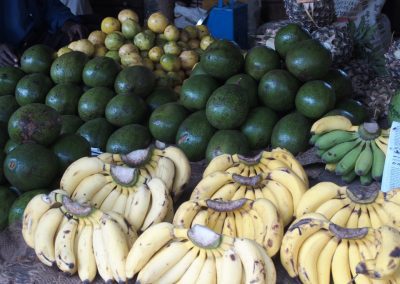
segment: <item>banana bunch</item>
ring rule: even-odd
[[[270,152],[266,151],[262,151],[253,157],[246,157],[239,154],[223,154],[214,158],[208,165],[203,174],[203,178],[215,172],[221,171],[223,172],[227,171],[245,176],[253,176],[258,174],[265,173],[278,169],[284,168],[288,168],[300,178],[308,188],[309,183],[307,174],[302,166],[289,151],[279,148],[275,148]]]
[[[349,183],[359,176],[361,184],[366,185],[372,184],[373,180],[379,181],[382,179],[389,134],[389,130],[380,129],[377,123],[364,123],[359,126],[353,126],[349,120],[342,116],[329,116],[321,119],[314,123],[311,129],[313,135],[310,141],[318,150],[318,154],[326,165],[326,169],[337,174],[342,176],[343,181]]]
[[[307,187],[303,180],[289,168],[280,168],[272,170],[267,170],[252,176],[234,173],[231,170],[236,168],[233,167],[224,172],[220,171],[214,172],[204,177],[193,190],[190,200],[196,200],[219,199],[227,201],[245,198],[252,200],[260,198],[265,198],[272,202],[277,209],[282,219],[284,226],[290,223],[297,208],[298,203],[303,195],[306,191]]]
[[[69,274],[77,273],[83,282],[92,282],[98,272],[105,282],[117,281],[118,282],[126,282],[125,263],[129,250],[137,238],[136,229],[127,223],[124,217],[114,212],[104,213],[100,210],[73,201],[68,197],[68,193],[58,189],[48,195],[40,194],[34,197],[28,204],[24,212],[22,232],[24,239],[28,245],[34,249],[37,256],[41,262],[48,266],[56,264],[59,269]]]
[[[209,200],[190,201],[184,202],[177,210],[174,217],[173,224],[177,227],[190,228],[196,225],[202,225],[207,227],[217,233],[232,237],[246,238],[254,240],[264,248],[270,257],[274,256],[279,250],[283,234],[283,226],[282,221],[276,208],[270,201],[265,198],[253,200],[243,198],[233,201]]]
[[[129,223],[139,230],[143,231],[151,225],[157,223],[167,220],[171,221],[173,217],[173,203],[169,189],[165,182],[166,179],[170,180],[172,185],[174,171],[162,166],[158,168],[162,170],[164,179],[153,177],[143,169],[107,163],[97,157],[83,157],[70,165],[65,172],[61,180],[61,189],[65,190],[72,199],[81,203],[88,203],[95,207],[105,212],[113,211],[124,216]],[[161,157],[159,160],[159,164],[163,165],[162,161],[169,161],[174,169],[173,163],[167,158]]]
[[[272,261],[263,248],[251,240],[221,235],[202,225],[196,225],[189,229],[177,228],[168,223],[160,223],[151,227],[142,234],[134,244],[127,257],[126,266],[127,279],[130,279],[137,275],[136,283],[146,284],[155,283],[216,283],[220,284],[259,283],[276,283],[276,271]]]
[[[400,229],[400,189],[396,189],[386,193],[381,192],[379,188],[371,186],[367,188],[359,186],[345,186],[341,187],[331,182],[321,182],[309,189],[301,198],[296,213],[296,217],[299,218],[305,214],[315,212],[323,215],[332,222],[340,226],[348,228],[358,228],[367,227],[378,228],[384,225],[388,225],[396,227]]]
[[[400,245],[400,232],[392,227],[385,226],[375,229],[366,227],[353,229],[341,227],[327,220],[323,215],[316,213],[308,213],[293,222],[284,236],[280,252],[281,262],[291,277],[299,277],[302,283],[329,284],[332,277],[334,284],[355,283],[400,283],[399,270],[400,259],[397,252]],[[377,282],[373,278],[386,280],[382,282]]]
[[[153,178],[156,177],[162,179],[165,183],[170,191],[173,198],[176,201],[180,196],[183,193],[184,187],[189,181],[191,174],[191,167],[189,161],[182,150],[174,146],[170,146],[166,147],[165,144],[159,142],[155,145],[153,145],[145,149],[139,149],[125,155],[108,153],[99,154],[98,158],[104,162],[110,164],[124,165],[129,167],[138,168],[147,175]]]

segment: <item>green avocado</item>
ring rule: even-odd
[[[47,194],[49,190],[43,189],[36,189],[22,194],[13,202],[9,211],[8,218],[8,222],[11,226],[14,222],[22,222],[23,218],[23,214],[26,207],[32,198],[39,194]]]
[[[87,121],[97,118],[105,116],[106,107],[110,100],[115,96],[114,91],[106,87],[95,87],[86,91],[80,98],[78,104],[78,111],[79,115],[82,120]]]
[[[77,108],[79,100],[83,92],[81,88],[77,85],[69,83],[65,83],[63,84],[59,84],[53,87],[47,94],[45,104],[53,108],[62,115],[71,115],[77,113]]]
[[[180,97],[180,101],[184,107],[190,110],[199,110],[204,109],[210,96],[220,85],[216,79],[209,75],[195,75],[197,76],[192,76],[183,82]]]
[[[120,69],[119,65],[112,59],[108,57],[95,57],[87,62],[83,69],[82,76],[83,81],[87,86],[94,87],[113,87],[114,82],[117,75]]]
[[[256,107],[258,104],[258,98],[257,93],[258,85],[256,81],[250,75],[246,74],[238,74],[233,76],[226,81],[226,84],[235,84],[242,87],[247,93],[249,103],[249,107]]]
[[[271,70],[275,69],[279,69],[281,66],[281,60],[277,52],[267,47],[263,46],[256,46],[251,49],[247,54],[245,60],[245,73],[251,76],[256,80],[259,81],[264,74]]]
[[[115,128],[104,118],[95,118],[97,119],[90,120],[81,125],[77,131],[77,133],[83,137],[88,141],[92,148],[99,148],[102,152],[106,150],[107,141],[112,133],[114,132]]]
[[[18,83],[15,92],[15,96],[16,100],[20,106],[22,106],[33,103],[44,103],[47,94],[53,86],[51,79],[47,76],[41,73],[35,73],[24,76]]]
[[[14,111],[16,111],[19,107],[14,95],[4,95],[4,96],[0,96],[0,123],[4,123],[7,124],[9,119]]]
[[[25,50],[21,57],[20,62],[21,68],[24,72],[29,73],[41,73],[48,74],[52,63],[53,59],[54,50],[48,46],[41,44],[37,44]]]
[[[247,155],[249,152],[249,143],[246,137],[243,133],[238,130],[219,130],[213,135],[208,144],[206,151],[206,158],[208,163],[217,156],[224,154],[236,154]]]
[[[84,122],[84,121],[77,116],[75,115],[64,115],[62,116],[61,117],[61,126],[60,135],[68,134],[72,134],[75,133]]]
[[[151,136],[148,129],[144,126],[137,124],[130,124],[120,128],[113,133],[109,138],[107,142],[106,151],[110,153],[126,154],[134,150],[147,148],[151,142]]]
[[[82,80],[82,72],[85,65],[89,58],[84,53],[77,51],[73,51],[64,54],[54,60],[51,66],[50,73],[51,78],[55,84],[64,83],[72,83],[79,84]]]
[[[16,199],[17,198],[17,194],[15,192],[8,188],[3,186],[0,186],[0,199],[2,204],[0,207],[0,231],[6,228],[8,224],[8,217],[9,211],[13,203]]]
[[[162,87],[158,87],[146,98],[146,102],[151,112],[152,111],[153,111],[158,108],[158,107],[167,103],[174,102],[178,100],[179,96],[180,95],[170,88]]]
[[[16,67],[6,66],[2,66],[4,67],[0,67],[0,96],[9,95],[14,95],[17,84],[22,77],[24,77],[25,73],[23,71]]]
[[[302,41],[307,40],[311,38],[310,34],[298,25],[293,23],[291,23],[279,29],[275,36],[274,43],[276,51],[280,54],[280,56],[284,58],[289,50],[292,48],[297,48],[297,44]]]
[[[156,79],[154,74],[151,70],[146,67],[142,66],[130,66],[132,67],[127,67],[120,71],[115,80],[114,87],[117,94],[124,94],[129,93],[140,96],[144,98],[148,96],[153,90],[156,84]]]
[[[146,117],[147,111],[147,106],[144,100],[140,97],[135,95],[125,94],[121,94],[112,98],[108,103],[105,110],[105,116],[108,122],[116,126],[124,126],[130,124],[139,123],[143,122]]]

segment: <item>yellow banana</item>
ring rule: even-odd
[[[222,154],[212,159],[204,171],[203,176],[203,178],[215,172],[223,172],[234,165],[234,162],[231,154]]]
[[[235,220],[234,214],[232,212],[228,212],[223,225],[222,234],[225,235],[232,237],[233,237],[237,236]],[[193,224],[197,224],[199,223],[195,223]],[[202,225],[204,224],[199,224]]]
[[[346,240],[342,240],[338,246],[334,254],[332,261],[332,272],[333,282],[338,284],[343,283],[351,283],[352,279],[350,268],[349,260],[349,256],[348,241]]]
[[[120,194],[118,198],[116,200],[111,210],[109,211],[112,211],[122,215],[124,214],[128,198],[128,190],[125,188],[118,187],[120,188]]]
[[[347,206],[346,206],[337,212],[333,215],[330,221],[335,224],[342,227],[346,227],[346,226],[351,215],[353,211],[354,207],[355,206],[351,204]]]
[[[387,154],[387,150],[388,146],[387,144],[382,143],[382,141],[378,139],[373,140],[375,141],[375,143],[378,147],[380,149],[384,152],[385,156]]]
[[[194,218],[198,213],[201,209],[200,205],[195,201],[187,201],[183,203],[182,203],[175,213],[173,223],[175,226],[185,228],[190,228],[193,220]]]
[[[286,187],[279,183],[270,179],[269,181],[266,181],[265,187],[262,189],[263,197],[270,200],[274,204],[282,218],[282,221],[285,226],[289,224],[292,219],[294,214],[294,210],[293,199],[290,191]],[[273,195],[273,197],[270,196]]]
[[[356,273],[356,268],[357,264],[361,261],[360,252],[357,243],[360,240],[350,240],[348,241],[349,245],[349,251],[348,249],[349,256],[349,260],[350,270],[356,284],[367,284],[371,283],[368,278],[364,275]]]
[[[125,213],[127,217],[128,222],[132,225],[138,230],[142,227],[145,218],[149,210],[151,202],[151,193],[147,185],[142,185],[138,186],[138,191],[133,194],[130,205],[128,205],[130,211]]]
[[[197,279],[195,283],[198,284],[208,283],[211,284],[216,284],[217,282],[216,265],[215,258],[211,252],[207,251],[206,250],[207,257],[205,261]]]
[[[217,283],[224,283],[239,284],[241,283],[242,275],[244,273],[242,264],[238,254],[232,248],[227,250],[223,253],[222,257],[216,259],[217,265]]]
[[[160,158],[157,165],[155,176],[156,177],[162,180],[165,184],[169,192],[171,192],[175,176],[175,166],[172,160],[166,157],[160,157]]]
[[[104,201],[108,196],[117,186],[117,185],[111,182],[109,182],[101,189],[96,193],[90,201],[90,204],[94,207],[99,209]]]
[[[106,283],[111,282],[114,280],[113,273],[112,273],[104,242],[103,241],[102,230],[99,223],[95,222],[94,221],[93,236],[93,250],[95,258],[96,264],[99,274],[101,277]]]
[[[216,172],[207,176],[200,181],[197,185],[193,191],[190,199],[192,200],[207,199],[211,198],[211,196],[217,192],[222,186],[228,183],[232,182],[232,175],[228,173],[222,172]]]
[[[317,213],[319,213],[323,215],[328,219],[331,219],[335,213],[350,203],[350,202],[344,199],[331,199],[319,206],[315,211]]]
[[[114,220],[116,221],[123,231],[126,237],[129,249],[131,247],[138,237],[137,233],[137,229],[128,223],[126,219],[120,214],[116,212],[112,211],[105,213],[108,215]]]
[[[96,276],[97,270],[93,247],[93,226],[84,226],[78,236],[77,241],[77,254],[76,252],[77,266],[78,274],[82,282],[92,282]]]
[[[105,176],[104,175],[100,173],[96,173],[83,179],[77,186],[75,190],[72,195],[73,200],[77,201],[80,203],[82,203],[90,201],[96,193],[100,190],[107,184],[107,180]]]
[[[331,267],[332,259],[338,245],[339,241],[336,237],[332,237],[328,242],[322,250],[318,258],[317,263],[318,283],[321,284],[330,284],[331,272]]]
[[[350,216],[346,225],[347,228],[356,228],[358,227],[358,223],[360,211],[360,205],[358,204],[356,204],[353,210],[353,211]]]
[[[117,185],[109,194],[105,199],[101,205],[100,208],[103,212],[108,212],[112,210],[116,202],[121,194],[121,187]]]
[[[328,116],[320,119],[313,124],[311,128],[311,133],[314,134],[320,134],[333,131],[334,130],[344,130],[349,131],[352,126],[352,124],[350,120],[343,116]]]
[[[358,224],[357,227],[359,228],[368,227],[372,227],[370,219],[368,213],[367,205],[363,204],[362,203],[360,210],[361,208],[361,213],[358,220]]]
[[[208,211],[204,210],[205,211],[201,211],[193,218],[192,225],[196,224],[206,226],[209,222],[209,215]]]
[[[368,206],[368,211],[372,227],[372,228],[376,229],[383,225],[380,220],[380,219],[373,206]]]
[[[210,199],[217,199],[228,200],[232,200],[234,195],[239,188],[241,186],[237,183],[229,183],[224,185],[214,194],[212,196]]]
[[[77,269],[77,266],[75,252],[75,239],[77,231],[78,223],[77,219],[71,218],[61,227],[59,232],[56,237],[54,246],[55,248],[55,258],[58,268],[64,272],[71,274],[71,275],[75,273]]]

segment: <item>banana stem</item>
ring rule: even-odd
[[[248,157],[238,154],[237,155],[238,158],[240,162],[242,162],[248,165],[255,165],[259,163],[261,159],[262,155],[262,152],[261,152],[256,155],[252,157]]]
[[[241,198],[241,199],[229,201],[215,200],[210,200],[212,199],[206,200],[206,202],[207,206],[215,211],[220,212],[225,212],[234,211],[238,209],[243,207],[247,200],[246,198]]]
[[[84,217],[89,215],[92,211],[92,207],[88,206],[85,206],[77,202],[72,201],[68,196],[64,195],[62,197],[62,203],[65,209],[72,215],[80,217]]]
[[[250,186],[257,186],[261,183],[262,179],[261,175],[251,176],[252,177],[242,176],[237,174],[233,174],[232,177],[233,181],[234,181],[243,185]]]
[[[369,228],[366,227],[362,228],[345,228],[337,225],[333,223],[329,223],[329,231],[333,234],[339,239],[359,239],[363,238],[368,234]]]
[[[376,199],[380,191],[379,185],[375,184],[370,186],[352,185],[348,186],[346,191],[347,195],[353,202],[361,204],[366,204],[373,203]]]
[[[381,132],[381,130],[379,126],[376,122],[365,122],[359,126],[358,132],[361,138],[365,140],[373,140],[380,136]]]
[[[187,235],[188,237],[196,246],[207,249],[214,249],[219,247],[222,240],[221,235],[216,233],[212,230],[207,227],[200,225],[194,225],[190,230],[189,228]]]
[[[110,169],[110,173],[114,180],[119,184],[123,186],[129,186],[133,185],[137,182],[138,178],[138,170],[135,168],[121,166],[115,165],[111,165]]]
[[[121,156],[122,161],[126,164],[132,167],[137,167],[142,165],[146,163],[150,158],[151,157],[153,148],[151,146],[145,149],[141,149],[135,150],[127,154]]]

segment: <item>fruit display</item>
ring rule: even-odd
[[[129,279],[137,275],[137,282],[144,283],[187,283],[191,282],[208,283],[275,283],[277,278],[275,267],[271,259],[266,253],[262,247],[252,240],[241,238],[236,238],[219,234],[208,228],[198,224],[190,229],[178,228],[168,223],[160,223],[150,228],[140,236],[134,244],[128,255],[126,263],[126,272]]]
[[[389,225],[398,228],[399,226],[398,212],[400,204],[399,195],[400,197],[399,189],[395,189],[385,194],[379,190],[379,187],[372,187],[364,188],[356,185],[352,186],[340,186],[331,182],[320,182],[306,191],[300,200],[295,214],[297,219],[306,214],[315,212],[323,215],[332,222],[342,227],[355,228],[371,227],[375,229],[385,225]]]
[[[259,245],[263,246],[267,253],[270,257],[274,256],[279,250],[281,241],[283,234],[283,224],[280,216],[272,202],[263,197],[255,200],[251,200],[245,198],[228,201],[223,201],[216,199],[201,200],[195,201],[195,200],[184,202],[177,210],[174,216],[173,224],[178,227],[189,228],[199,225],[205,226],[217,233],[226,236],[244,238],[255,240]]]
[[[393,40],[393,41],[387,52],[384,54],[385,58],[386,66],[390,73],[393,77],[398,78],[400,77],[399,69],[400,61],[399,50],[400,52],[400,41],[398,40]]]
[[[315,145],[318,150],[318,154],[326,165],[326,169],[342,176],[342,180],[348,183],[352,182],[359,175],[361,184],[366,185],[371,184],[373,180],[380,181],[382,178],[388,141],[390,130],[381,129],[376,122],[367,123],[366,122],[358,126],[353,126],[350,120],[343,116],[329,116],[316,121],[311,129],[312,134],[311,143]]]
[[[392,283],[398,283],[399,264],[396,251],[400,240],[400,233],[397,229],[385,225],[375,229],[368,227],[350,229],[342,227],[326,219],[323,215],[316,213],[309,213],[295,220],[288,229],[282,241],[281,254],[281,262],[291,277],[298,277],[302,283],[331,283],[331,279],[336,283],[351,283],[355,277],[359,283],[373,283],[375,278]]]

